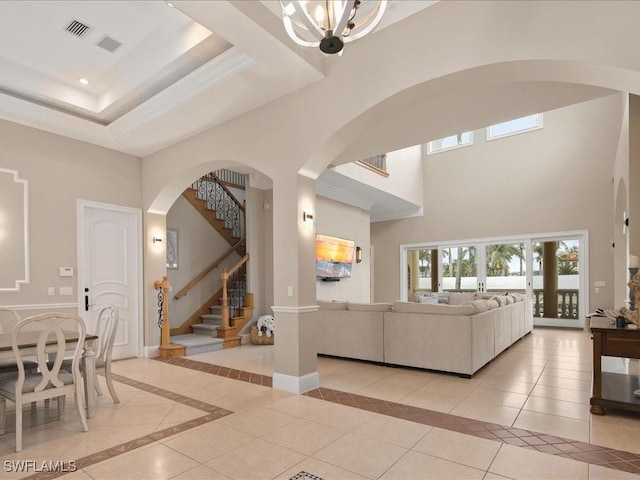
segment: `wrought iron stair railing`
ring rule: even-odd
[[[212,172],[200,178],[192,184],[192,188],[196,191],[197,198],[204,201],[207,208],[215,213],[215,217],[224,223],[224,227],[230,230],[235,238],[239,239],[245,236],[245,209],[219,178]]]
[[[229,270],[224,270],[221,275],[223,283],[222,304],[222,330],[228,330],[232,328],[230,324],[230,319],[241,315],[244,307],[244,302],[247,291],[246,266],[249,259],[249,254],[246,254],[236,265]]]

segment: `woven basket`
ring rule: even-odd
[[[259,337],[258,332],[256,325],[251,327],[250,335],[251,343],[258,345],[274,345],[274,335],[269,337],[264,334]]]

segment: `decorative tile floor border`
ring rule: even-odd
[[[597,445],[516,428],[509,427],[454,415],[331,389],[321,387],[303,394],[309,397],[373,412],[482,438],[587,463],[640,475],[640,455]],[[180,357],[165,359],[156,359],[166,363],[243,381],[271,387],[271,377],[192,360]]]
[[[309,473],[304,471],[302,471],[290,478],[289,480],[323,480],[322,478]]]
[[[208,363],[193,360],[183,357],[173,357],[169,358],[154,358],[154,360],[203,372],[232,379],[246,382],[268,387],[272,387],[272,377],[264,375],[243,371]]]
[[[112,373],[113,380],[152,394],[163,397],[207,413],[203,416],[172,426],[86,456],[79,459],[74,462],[78,471],[89,466],[147,445],[218,419],[233,413],[232,411],[145,383]],[[53,471],[38,473],[25,477],[21,480],[47,480],[60,477],[66,472]]]

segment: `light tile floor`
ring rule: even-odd
[[[216,375],[148,359],[132,359],[114,363],[113,370],[118,376],[116,386],[122,403],[114,405],[108,395],[100,397],[97,416],[89,420],[89,433],[82,432],[70,396],[63,421],[58,418],[56,408],[25,409],[24,451],[14,453],[13,411],[8,407],[7,434],[0,436],[1,479],[27,478],[48,461],[76,461],[83,468],[63,477],[76,480],[147,479],[245,479],[262,478],[289,479],[302,471],[326,479],[419,479],[423,478],[532,479],[612,479],[639,478],[633,474],[389,416]],[[443,374],[322,357],[317,360],[322,387],[580,441],[640,454],[640,415],[612,411],[602,417],[589,414],[592,343],[586,332],[555,329],[536,329],[469,380]],[[273,347],[246,345],[239,348],[197,355],[189,359],[270,376]],[[18,461],[34,461],[28,469],[20,468]],[[43,473],[32,478],[54,478]]]

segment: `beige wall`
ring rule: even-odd
[[[618,308],[625,305],[625,301],[629,298],[628,289],[626,285],[628,274],[629,236],[624,225],[624,213],[629,211],[629,150],[630,146],[629,127],[629,116],[630,104],[628,95],[620,94],[620,100],[624,110],[619,136],[617,151],[613,170],[614,206],[612,211],[613,221],[612,244],[615,245],[613,252],[614,256],[614,306]]]
[[[141,179],[141,161],[136,157],[52,134],[6,121],[0,120],[0,168],[18,170],[20,177],[29,181],[29,196],[30,258],[31,282],[22,286],[19,292],[0,292],[0,305],[26,305],[77,304],[76,200],[81,199],[139,208],[142,206]],[[74,267],[74,277],[59,277],[59,269],[62,265]],[[58,296],[58,290],[61,286],[74,288],[74,296]],[[48,296],[47,287],[55,287],[56,296]],[[0,249],[0,255],[6,254]]]
[[[167,274],[172,290],[169,300],[170,321],[172,328],[178,327],[183,323],[207,300],[222,287],[221,274],[224,268],[231,268],[240,259],[240,255],[234,252],[225,259],[219,267],[213,270],[201,281],[190,290],[187,295],[175,300],[175,295],[200,273],[228,250],[230,246],[224,239],[185,198],[181,196],[176,201],[168,213],[166,219],[166,230],[178,230],[178,269],[167,269]]]
[[[316,280],[316,291],[317,299],[326,301],[337,300],[366,303],[370,301],[370,233],[369,212],[356,207],[351,206],[322,197],[316,197],[317,219],[316,232],[321,234],[339,237],[355,241],[355,245],[361,247],[363,252],[363,261],[359,264],[354,261],[352,267],[352,274],[351,278],[342,279],[338,282],[324,282],[320,280]]]
[[[475,131],[475,145],[426,157],[424,169],[424,217],[371,224],[372,244],[376,248],[375,283],[375,301],[392,301],[399,298],[399,249],[401,244],[455,240],[471,238],[584,230],[589,232],[590,308],[613,306],[613,258],[611,249],[613,198],[612,174],[624,112],[624,103],[617,94],[608,97],[545,113],[543,129],[488,142],[484,141],[484,130]],[[593,281],[605,281],[606,285],[595,295]]]
[[[629,251],[631,255],[640,256],[640,188],[637,187],[640,185],[640,97],[635,95],[630,95],[629,110],[629,181],[628,185],[629,199],[629,207],[627,211],[630,219],[629,232]]]
[[[272,190],[263,190],[249,186],[246,193],[247,203],[247,250],[250,255],[249,269],[248,273],[249,289],[254,295],[254,318],[272,313],[273,299],[273,235]]]

